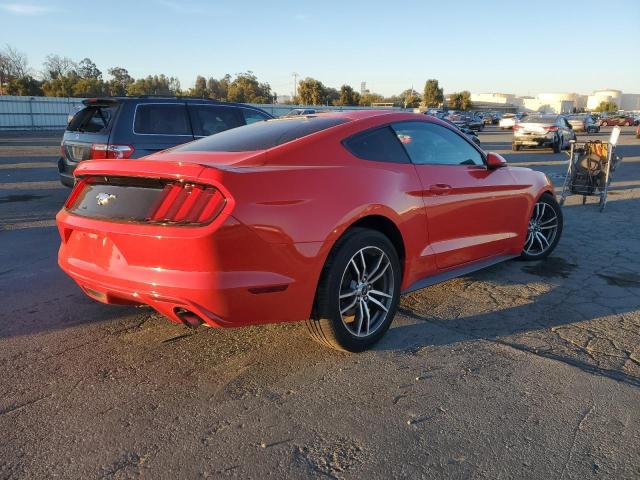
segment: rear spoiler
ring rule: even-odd
[[[85,106],[113,106],[118,104],[119,102],[116,98],[89,98],[82,101]]]

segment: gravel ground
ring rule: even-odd
[[[0,478],[444,478],[621,479],[640,478],[640,144],[626,128],[619,151],[626,159],[617,172],[606,213],[599,213],[594,199],[584,206],[572,196],[565,207],[565,233],[554,255],[543,263],[510,262],[405,296],[391,330],[375,350],[353,356],[329,350],[310,341],[301,323],[236,329],[189,329],[173,325],[149,309],[105,306],[86,298],[56,266],[58,236],[51,220],[69,192],[56,183],[55,155],[59,134],[0,134],[0,291],[5,299],[0,308]],[[480,135],[484,148],[505,154],[509,162],[543,170],[560,183],[566,155],[542,151],[510,152],[510,133],[491,128]]]

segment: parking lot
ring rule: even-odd
[[[171,323],[150,309],[106,306],[89,299],[57,266],[58,233],[53,219],[70,191],[58,182],[56,164],[61,133],[0,133],[0,367],[0,478],[174,478],[178,477],[299,478],[640,478],[640,145],[633,128],[624,127],[617,153],[625,158],[614,177],[606,211],[599,214],[595,197],[583,206],[579,197],[570,197],[565,206],[564,235],[549,260],[532,264],[512,261],[405,296],[391,329],[373,351],[349,355],[323,348],[308,337],[303,323],[234,329],[189,329]],[[509,163],[543,170],[560,186],[568,156],[545,150],[511,152],[511,132],[489,127],[479,135],[483,149],[503,154]],[[589,137],[606,140],[612,128]]]

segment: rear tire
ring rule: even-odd
[[[562,211],[554,196],[548,193],[544,193],[536,203],[531,216],[524,246],[519,259],[526,260],[539,260],[545,258],[551,254],[557,245],[561,236],[563,227],[563,220]]]
[[[559,135],[556,139],[555,139],[553,144],[552,147],[554,153],[560,153],[562,146],[562,141]]]
[[[359,352],[369,348],[379,341],[389,327],[395,315],[400,297],[401,267],[397,252],[388,237],[375,230],[354,228],[345,233],[334,246],[323,269],[318,287],[313,315],[306,323],[312,338],[325,346],[348,352]]]
[[[513,143],[512,146],[512,151],[519,151],[521,149],[521,145],[520,145]]]

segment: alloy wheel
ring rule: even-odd
[[[384,324],[392,304],[394,296],[394,276],[392,264],[387,255],[380,248],[369,246],[361,249],[352,256],[343,273],[339,293],[339,306],[341,319],[348,332],[357,337],[366,337],[372,335]]]
[[[528,233],[523,252],[531,256],[538,256],[542,255],[553,245],[558,229],[559,222],[557,214],[551,206],[545,202],[540,201],[535,204],[533,213],[528,226]]]

